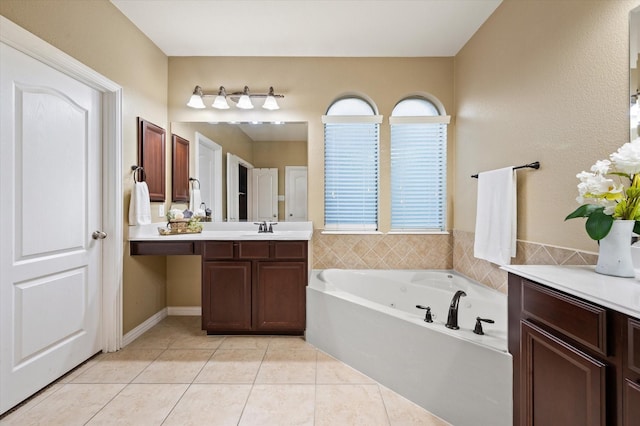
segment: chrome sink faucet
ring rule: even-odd
[[[273,225],[277,225],[277,223],[275,222],[270,222],[268,223],[265,221],[261,222],[254,222],[255,225],[259,225],[258,229],[258,233],[273,233]]]
[[[463,290],[458,290],[454,295],[452,299],[450,304],[446,326],[448,328],[457,330],[459,329],[458,322],[458,309],[460,297],[467,295]]]

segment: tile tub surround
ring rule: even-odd
[[[478,259],[473,256],[474,239],[475,233],[455,230],[453,234],[453,269],[470,278],[507,294],[507,285],[508,275],[506,271],[501,270],[499,266],[482,259]],[[512,259],[512,265],[596,265],[598,254],[517,240],[516,258]]]
[[[257,426],[293,424],[306,425],[409,425],[442,426],[447,423],[355,370],[313,347],[298,337],[246,336],[207,336],[200,328],[200,317],[186,317],[170,316],[120,351],[96,356],[1,418],[0,425],[125,425],[186,425],[191,424]]]
[[[412,234],[323,234],[321,230],[315,230],[311,241],[312,247],[313,269],[327,269],[331,268],[350,269],[452,269],[476,281],[505,293],[507,292],[507,273],[499,268],[499,266],[473,256],[474,233],[456,230],[449,234],[428,234],[424,235]],[[517,256],[511,263],[516,265],[595,265],[598,254],[517,240]]]
[[[313,264],[312,269],[327,269],[331,268],[352,269],[452,269],[453,241],[452,235],[446,234],[323,234],[321,230],[315,230],[312,239],[312,252]]]

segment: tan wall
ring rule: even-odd
[[[628,114],[629,102],[628,13],[639,1],[535,1],[505,0],[455,58],[456,123],[454,221],[456,230],[474,232],[477,183],[470,175],[485,170],[540,161],[541,167],[539,171],[523,170],[518,172],[518,239],[597,252],[597,244],[586,236],[583,219],[564,222],[565,216],[577,207],[577,173],[590,167],[596,160],[605,158],[629,139]]]
[[[126,235],[128,204],[132,182],[129,167],[137,162],[137,146],[136,117],[140,116],[167,129],[167,57],[107,0],[80,1],[74,0],[1,0],[0,13],[4,16],[115,82],[123,87],[122,117],[123,133],[123,173],[125,233]],[[125,250],[123,296],[124,305],[123,328],[127,332],[166,306],[165,281],[166,277],[165,260],[161,257],[141,257],[133,258],[128,255],[128,244],[123,242]]]
[[[170,57],[169,62],[169,117],[172,122],[206,121],[289,121],[308,122],[309,219],[313,221],[316,229],[322,228],[324,219],[323,190],[323,150],[324,138],[321,117],[333,100],[344,94],[354,92],[368,96],[377,106],[384,119],[381,129],[380,150],[380,199],[379,216],[380,230],[387,231],[390,227],[389,136],[388,116],[398,100],[416,92],[430,93],[441,101],[450,114],[453,110],[453,58],[291,58],[269,57]],[[185,106],[196,84],[206,91],[213,91],[222,85],[230,92],[239,90],[246,85],[254,92],[263,92],[271,86],[286,97],[279,102],[281,109],[276,111],[266,111],[259,108],[247,111],[232,108],[228,110],[216,110],[211,108],[195,110]],[[453,135],[449,136],[449,144],[453,149]]]
[[[597,243],[587,237],[582,218],[565,222],[564,217],[576,208],[577,184],[576,174],[609,155],[628,140],[629,76],[628,30],[629,10],[639,5],[640,1],[537,1],[505,0],[455,58],[456,115],[454,244],[453,265],[455,270],[503,292],[507,290],[507,274],[495,265],[473,257],[475,222],[475,212],[477,181],[468,177],[479,171],[540,161],[541,170],[518,170],[518,246],[514,264],[560,264],[575,265],[596,264]]]

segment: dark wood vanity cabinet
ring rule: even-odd
[[[594,425],[640,425],[640,322],[623,314],[509,273],[509,350],[513,357],[513,381],[514,425]]]
[[[307,262],[307,241],[217,241],[202,243],[202,327],[209,334],[226,334],[230,333],[253,334],[303,334],[305,328],[306,306]]]

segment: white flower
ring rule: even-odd
[[[640,137],[631,142],[623,144],[616,152],[611,154],[610,158],[616,171],[630,175],[634,175],[640,172]]]
[[[609,168],[611,164],[612,163],[608,160],[598,160],[591,168],[591,172],[597,173],[603,175],[607,174],[609,172]]]
[[[583,171],[575,176],[581,181],[578,185],[579,194],[583,197],[595,197],[602,196],[608,193],[615,193],[622,192],[623,188],[622,185],[618,185],[611,179],[597,173],[591,173]]]

